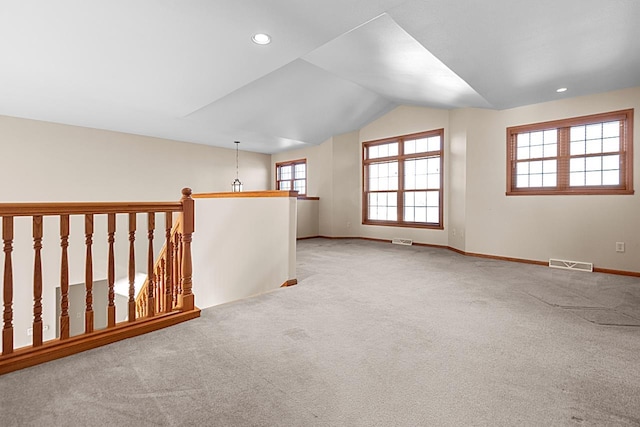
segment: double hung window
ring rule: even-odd
[[[549,122],[507,128],[507,195],[528,194],[633,194],[632,168],[633,164],[632,142],[633,109]]]
[[[279,163],[276,164],[276,190],[290,190],[298,191],[298,195],[302,196],[306,195],[306,159],[300,159],[302,160],[297,160]]]
[[[363,192],[363,223],[373,225],[386,225],[431,228],[443,228],[443,143],[444,129],[396,137],[384,140],[365,142],[363,146],[364,187]]]

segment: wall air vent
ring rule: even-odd
[[[574,261],[555,259],[549,259],[549,267],[554,268],[574,270],[593,272],[593,263]]]
[[[407,245],[408,246],[412,245],[412,239],[395,238],[391,240],[393,244],[403,245]]]

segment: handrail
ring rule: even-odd
[[[191,241],[194,230],[194,204],[191,189],[184,188],[180,202],[127,202],[5,203],[0,205],[4,259],[4,269],[2,290],[3,304],[2,349],[0,356],[0,374],[64,356],[160,328],[199,316],[199,310],[195,307],[192,289]],[[14,240],[14,217],[31,217],[34,257],[33,270],[32,345],[14,349],[14,305],[20,302],[14,299],[14,290],[23,284],[14,284],[13,246]],[[58,216],[60,223],[60,297],[59,337],[48,341],[43,340],[43,312],[52,308],[43,306],[43,219],[47,216]],[[69,291],[69,255],[70,219],[71,215],[84,216],[85,270],[85,292],[84,333],[70,338]],[[107,324],[105,330],[97,331],[94,326],[93,271],[94,216],[107,214],[108,263],[107,274],[108,289]],[[128,215],[128,234],[129,246],[128,267],[129,289],[127,308],[127,320],[116,324],[115,285],[115,236],[117,215]],[[134,282],[135,278],[135,246],[138,214],[146,214],[148,248],[147,281],[145,296],[146,310],[137,314]],[[156,213],[165,213],[165,245],[173,250],[174,234],[180,236],[178,252],[164,250],[155,264],[153,247]],[[176,285],[170,286],[171,294],[159,295],[156,305],[156,282],[163,283],[169,282]],[[168,276],[156,280],[156,266],[163,263]],[[172,223],[174,212],[179,212],[180,216],[174,227]],[[16,306],[15,312],[32,309]],[[48,277],[46,283],[52,283]]]
[[[182,211],[182,202],[176,202],[71,202],[67,203],[55,202],[50,203],[4,203],[0,204],[0,216],[32,216],[36,215],[47,216],[66,215],[89,214],[129,213],[152,212],[156,213],[163,212],[178,212]]]

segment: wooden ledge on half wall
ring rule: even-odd
[[[192,197],[196,199],[201,198],[261,198],[265,197],[269,198],[280,197],[291,197],[298,198],[298,191],[292,191],[270,190],[268,191],[254,191],[232,192],[203,193],[193,194]]]

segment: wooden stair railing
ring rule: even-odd
[[[181,257],[182,251],[182,232],[180,219],[172,226],[170,216],[165,219],[165,243],[161,249],[160,253],[152,268],[154,281],[150,281],[150,275],[147,276],[136,298],[136,317],[147,317],[150,312],[160,313],[165,312],[169,312],[178,307],[178,297],[181,293],[180,288],[182,277],[178,261]],[[153,295],[158,296],[153,300],[149,299]],[[148,289],[151,285],[154,289]]]
[[[191,244],[194,227],[194,201],[191,197],[191,189],[184,188],[180,202],[18,203],[0,204],[4,256],[2,350],[0,357],[0,374],[31,366],[179,323],[200,316],[200,310],[195,307],[192,289],[192,267]],[[43,310],[53,307],[43,307],[43,272],[42,263],[43,219],[47,216],[58,216],[60,225],[60,297],[59,338],[43,341]],[[85,246],[85,292],[84,333],[71,337],[69,329],[69,252],[70,218],[73,214],[84,216]],[[14,289],[22,284],[14,283],[13,250],[15,217],[31,217],[33,245],[33,307],[14,307]],[[108,296],[106,329],[94,329],[93,265],[94,218],[106,214],[108,253],[107,270]],[[127,320],[116,324],[115,285],[115,236],[117,215],[128,215],[128,284]],[[135,246],[138,214],[147,214],[148,273],[144,288],[136,302],[135,291]],[[32,345],[14,349],[14,311],[32,310]],[[165,213],[165,247],[155,263],[153,247],[156,213]],[[176,212],[181,215],[173,226],[173,216]]]

